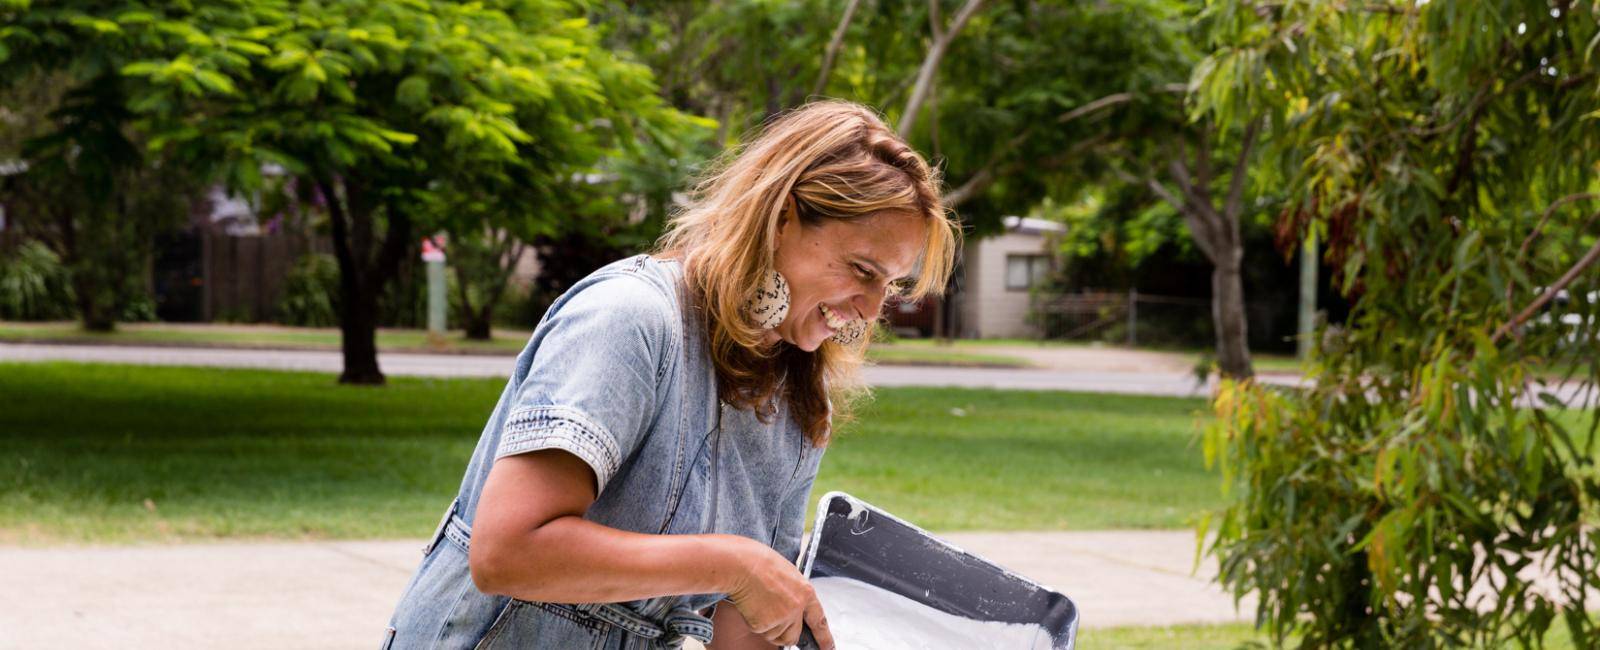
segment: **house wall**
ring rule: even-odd
[[[972,338],[1026,338],[1039,336],[1039,328],[1027,322],[1030,305],[1029,290],[1007,290],[1005,281],[1007,254],[1042,254],[1046,247],[1045,236],[1034,232],[1008,232],[1004,234],[983,239],[968,247],[964,254],[963,292],[959,299],[962,336]]]

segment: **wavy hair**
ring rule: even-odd
[[[746,316],[744,306],[774,266],[781,217],[791,200],[802,224],[815,227],[826,219],[859,219],[887,212],[910,213],[924,218],[926,237],[907,296],[910,300],[942,292],[952,268],[960,231],[942,206],[940,173],[893,133],[872,109],[850,102],[823,99],[773,117],[746,145],[728,150],[703,173],[685,207],[672,218],[655,254],[682,260],[691,303],[706,328],[721,400],[768,415],[783,398],[811,445],[825,446],[834,423],[848,419],[852,404],[868,393],[859,375],[870,336],[848,346],[827,339],[815,352],[806,352],[787,343],[762,344],[764,332]]]

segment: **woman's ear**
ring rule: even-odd
[[[799,223],[798,204],[793,194],[788,194],[785,199],[784,208],[780,214],[777,236],[777,242],[785,241],[787,233],[786,230],[789,225]]]
[[[785,208],[781,223],[791,220],[798,222],[800,217],[799,213],[798,202],[793,193],[786,195],[785,202]]]

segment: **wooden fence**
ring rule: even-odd
[[[289,271],[300,257],[308,252],[331,253],[331,243],[324,239],[285,233],[240,236],[217,233],[202,234],[203,304],[202,315],[204,321],[263,322],[272,320]]]

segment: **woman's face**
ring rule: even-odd
[[[845,323],[854,320],[876,321],[886,296],[912,272],[925,236],[925,224],[921,216],[905,212],[886,212],[851,220],[825,218],[816,226],[806,226],[789,211],[781,221],[775,265],[790,287],[790,309],[786,318],[767,335],[767,342],[785,341],[805,351],[814,351]]]

